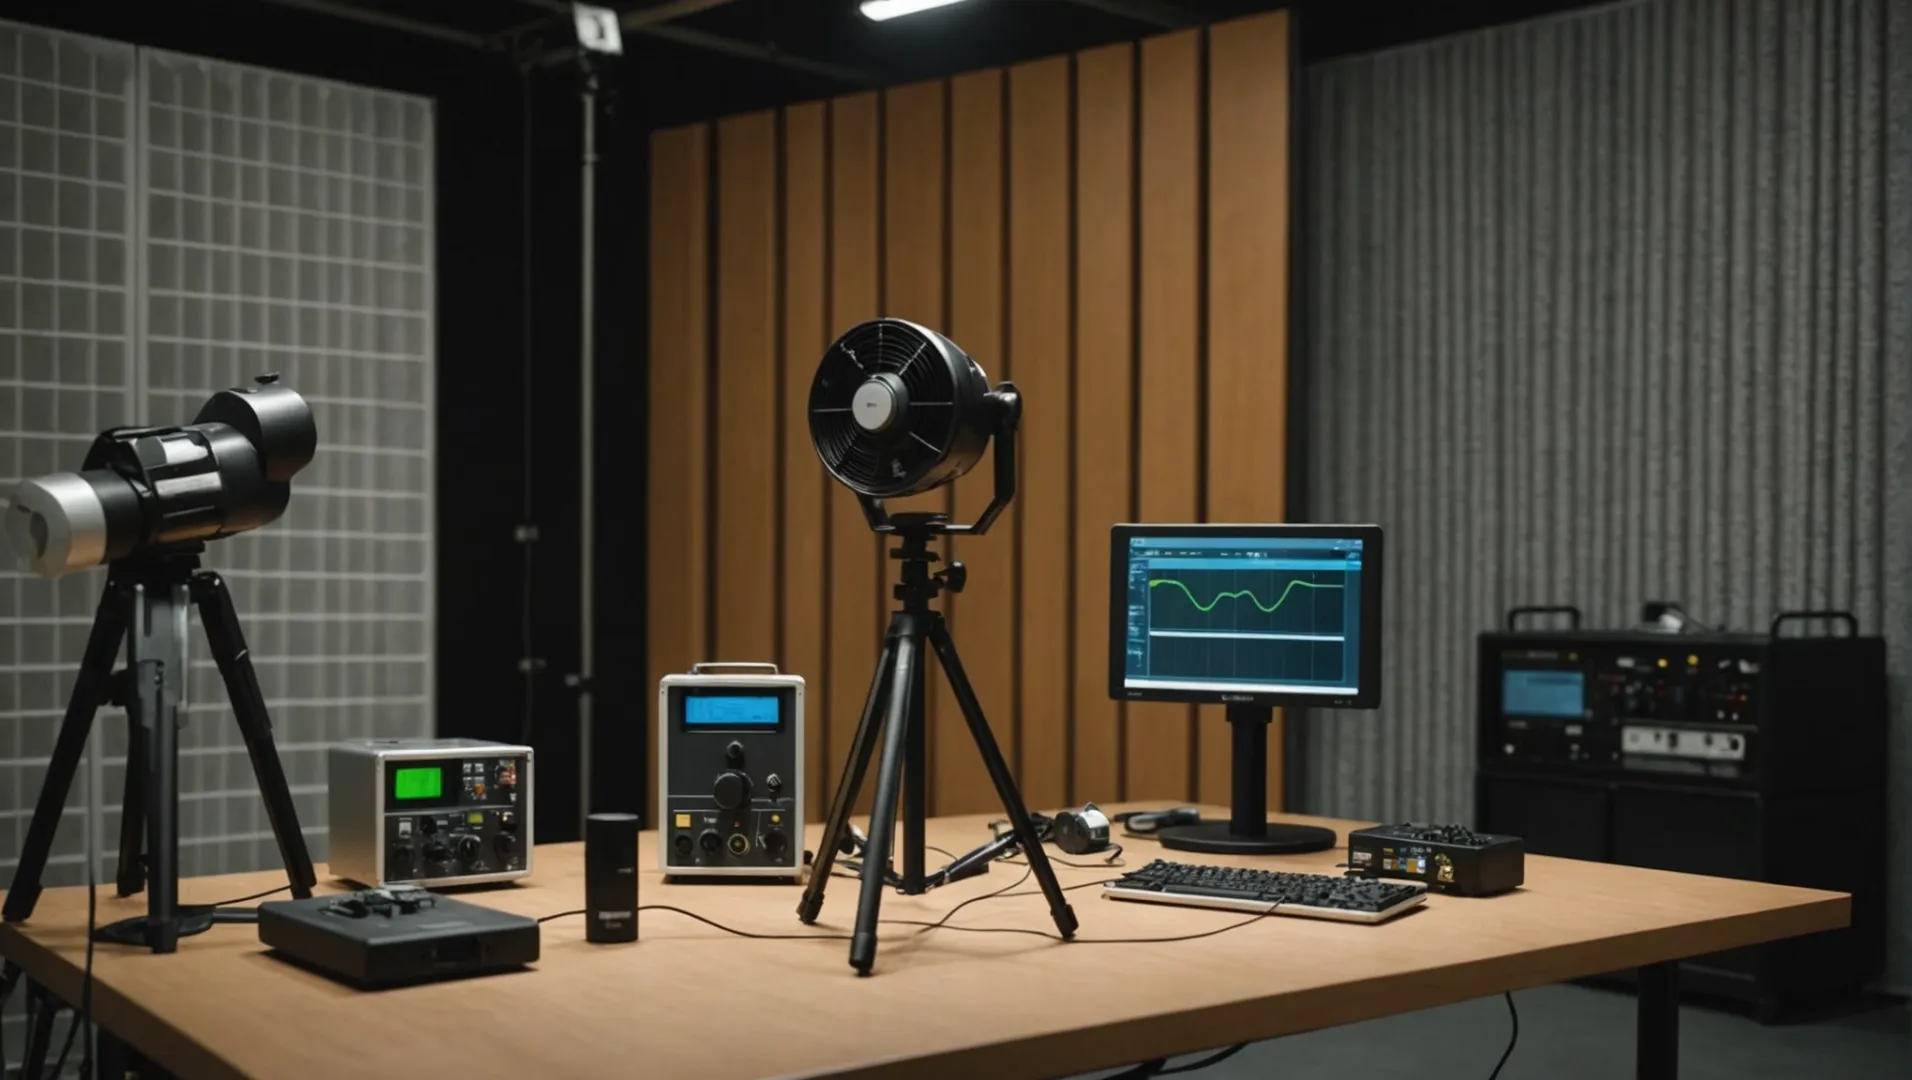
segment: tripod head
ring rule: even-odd
[[[914,512],[892,515],[885,509],[885,500],[858,490],[856,494],[872,530],[878,533],[937,535],[983,535],[1017,494],[1017,435],[1023,399],[1012,383],[1004,380],[984,398],[994,412],[995,420],[991,433],[994,439],[992,500],[975,522],[968,524],[951,523],[947,514]]]

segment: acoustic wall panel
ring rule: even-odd
[[[280,522],[212,545],[204,560],[229,582],[312,855],[325,858],[325,746],[341,737],[427,735],[432,727],[433,536],[432,119],[430,103],[414,98],[0,22],[0,484],[78,467],[95,434],[111,425],[188,423],[211,392],[275,370],[312,403],[321,441]],[[12,874],[106,575],[98,569],[46,582],[14,572],[10,558],[0,572],[0,874]],[[189,875],[260,869],[279,863],[251,768],[195,616],[180,773],[181,872]],[[102,878],[115,855],[126,742],[124,712],[107,708],[96,719],[93,744],[103,763]],[[85,880],[85,770],[63,817],[42,883],[55,887]]]
[[[824,793],[832,767],[829,723],[832,699],[827,678],[829,649],[826,615],[828,550],[827,509],[833,486],[812,448],[805,414],[815,366],[831,339],[827,326],[827,277],[828,257],[826,105],[811,103],[786,109],[782,116],[782,223],[780,400],[782,445],[779,461],[780,629],[777,663],[806,677],[805,790]],[[822,817],[822,793],[810,797],[813,816]]]
[[[1010,352],[1016,359],[1016,382],[1024,397],[1016,561],[1020,682],[1016,715],[1038,721],[1016,726],[1014,759],[1026,801],[1035,806],[1056,806],[1067,802],[1068,743],[1072,727],[1070,661],[1073,470],[1072,465],[1072,312],[1070,251],[1072,224],[1071,58],[1061,56],[1009,69],[1008,331]]]
[[[715,344],[716,354],[712,391],[714,468],[723,481],[714,491],[714,652],[702,659],[751,662],[771,659],[776,647],[776,543],[768,534],[776,515],[780,423],[785,414],[777,393],[777,175],[776,116],[771,113],[753,113],[717,123]]]
[[[846,328],[882,314],[881,236],[882,160],[881,98],[873,92],[840,98],[830,101],[830,210],[829,324],[832,340]],[[847,754],[875,671],[887,606],[879,593],[884,579],[885,548],[870,531],[858,502],[847,488],[831,482],[828,497],[830,537],[828,631],[832,645],[829,675],[834,705],[826,718],[837,770]],[[873,774],[857,803],[858,810],[868,810],[875,784]],[[822,790],[815,804],[827,807],[828,790]]]
[[[960,75],[950,81],[950,336],[975,356],[992,381],[1012,380],[1014,355],[1008,350],[1005,284],[1008,165],[1005,125],[1006,77],[1001,70]],[[1016,676],[1015,539],[1019,510],[1013,503],[985,537],[950,539],[951,558],[964,560],[971,570],[966,592],[944,600],[948,621],[981,706],[1007,756],[1014,752],[1017,717]],[[933,805],[938,813],[985,812],[1000,806],[966,726],[954,720],[937,725]],[[991,501],[994,474],[988,461],[952,486],[954,517],[973,522]]]
[[[647,666],[651,682],[713,656],[712,565],[709,507],[712,496],[708,414],[711,372],[709,191],[712,145],[709,128],[699,125],[656,132],[652,139],[651,158],[649,400],[653,403],[648,425]],[[646,747],[656,746],[655,710],[645,709]]]
[[[992,729],[1035,807],[1125,798],[1225,800],[1215,748],[1229,742],[1218,716],[1199,745],[1187,706],[1122,706],[1107,698],[1108,527],[1123,520],[1277,519],[1282,515],[1286,356],[1263,339],[1286,334],[1287,16],[1273,13],[1160,39],[801,106],[653,135],[651,678],[682,666],[717,641],[761,648],[763,619],[773,619],[776,659],[810,683],[811,815],[821,817],[847,757],[891,609],[896,570],[848,490],[825,477],[810,446],[804,408],[815,366],[830,339],[877,314],[916,319],[948,334],[996,380],[1013,379],[1025,397],[1018,498],[986,537],[954,537],[943,547],[970,567],[966,591],[939,600]],[[932,665],[928,741],[930,804],[937,813],[990,812],[999,805],[965,725]],[[763,452],[777,446],[777,537],[757,546],[710,535],[729,498],[754,505]],[[898,503],[973,521],[991,500],[993,471],[987,457],[949,488]],[[774,341],[781,415],[765,419],[756,398],[731,402],[729,365],[759,353]],[[772,326],[736,326],[764,310],[763,235],[777,243]],[[775,566],[774,597],[752,607],[725,583],[758,576]],[[775,213],[767,219],[760,178],[776,179]],[[1204,482],[1218,459],[1224,480]]]
[[[137,308],[138,126],[138,60],[129,46],[0,22],[0,483],[8,493],[19,479],[78,468],[96,434],[106,427],[133,422],[140,410],[134,329]],[[51,583],[19,572],[9,549],[0,567],[0,875],[10,880],[36,803],[105,578],[103,569],[72,574]],[[47,885],[70,885],[85,880],[85,770],[71,791],[44,880]],[[102,709],[95,730],[114,734],[93,744],[103,755],[124,755],[124,713]],[[119,818],[115,807],[103,823],[103,843],[113,844]],[[105,803],[117,804],[120,788],[108,785]]]
[[[1912,626],[1912,366],[1912,8],[1885,0],[1648,0],[1326,64],[1310,74],[1308,259],[1309,507],[1316,517],[1377,520],[1391,531],[1384,706],[1379,714],[1319,715],[1308,731],[1307,808],[1351,817],[1465,820],[1472,808],[1474,637],[1515,604],[1573,603],[1597,626],[1631,625],[1644,599],[1677,598],[1700,620],[1756,631],[1779,609],[1850,607],[1867,631],[1886,636],[1891,680],[1891,984],[1912,985],[1912,718],[1907,709]]]
[[[141,53],[144,170],[142,310],[135,329],[144,348],[142,421],[159,424],[188,422],[211,392],[274,371],[310,401],[321,438],[315,460],[294,480],[292,501],[280,522],[209,547],[205,563],[226,577],[244,628],[303,828],[318,837],[314,858],[324,858],[326,746],[341,738],[431,733],[433,569],[432,113],[421,99],[157,51]],[[271,866],[279,860],[247,755],[202,634],[195,631],[189,721],[182,738],[182,839],[182,873],[220,873]]]
[[[1107,634],[1095,632],[1109,617],[1108,523],[1133,520],[1133,474],[1135,230],[1135,46],[1125,43],[1080,53],[1075,64],[1075,272],[1073,406],[1075,490],[1073,532],[1074,664],[1071,803],[1102,797],[1122,788],[1125,706],[1107,696]]]
[[[1201,308],[1203,281],[1200,247],[1202,232],[1202,36],[1196,30],[1146,40],[1140,45],[1138,365],[1136,412],[1136,513],[1139,520],[1166,523],[1199,521],[1202,501],[1202,366],[1192,361],[1202,356]],[[1187,798],[1193,793],[1193,706],[1163,703],[1131,703],[1127,711],[1125,796],[1138,799]]]
[[[1204,316],[1208,359],[1205,407],[1204,519],[1217,522],[1282,521],[1287,505],[1285,454],[1287,441],[1289,241],[1287,216],[1267,213],[1268,203],[1287,203],[1290,143],[1287,66],[1269,61],[1290,54],[1287,20],[1265,18],[1211,39],[1208,58],[1205,272],[1207,279]],[[1197,797],[1212,803],[1227,803],[1231,787],[1231,744],[1220,706],[1199,709]],[[1269,738],[1267,775],[1281,777],[1283,738]]]

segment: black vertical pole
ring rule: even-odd
[[[1638,973],[1637,1051],[1636,1076],[1641,1080],[1674,1080],[1678,1073],[1678,1031],[1679,1021],[1677,988],[1678,962],[1665,962],[1641,967]]]

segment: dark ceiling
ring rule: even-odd
[[[599,0],[622,15],[626,55],[606,73],[621,101],[647,125],[666,124],[1021,61],[1284,6],[1299,10],[1301,58],[1312,62],[1579,7],[1589,0],[1216,0],[974,0],[881,24],[861,17],[856,0]],[[315,67],[402,89],[427,90],[434,69],[458,57],[508,68],[515,58],[543,57],[549,67],[567,64],[575,43],[568,0],[153,0],[131,7],[73,4],[69,0],[7,0],[10,17],[231,58],[283,63],[286,53],[312,52]]]

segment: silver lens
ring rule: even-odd
[[[107,533],[105,509],[92,485],[75,473],[55,473],[19,483],[4,517],[7,538],[23,569],[45,579],[57,578],[69,572],[99,565],[106,555]]]

